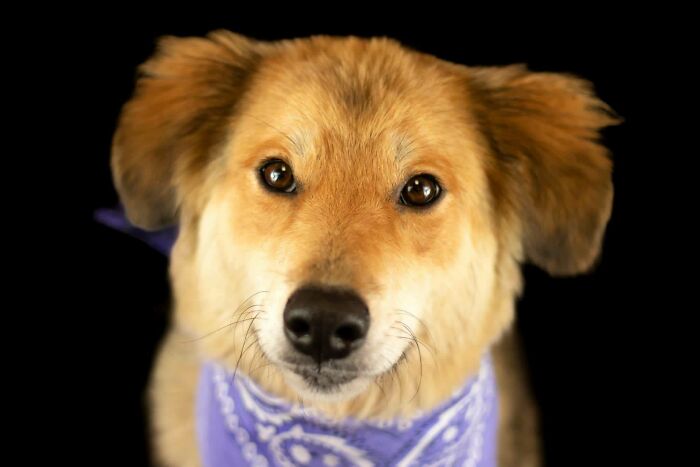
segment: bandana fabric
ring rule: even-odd
[[[126,217],[122,208],[108,209],[100,209],[95,212],[95,220],[100,223],[115,230],[123,232],[144,242],[157,251],[169,257],[169,255],[177,236],[177,230],[175,227],[151,232],[140,229],[130,224]]]
[[[240,374],[233,375],[217,362],[206,362],[202,365],[196,404],[197,436],[205,467],[242,466],[300,466],[437,466],[496,467],[497,411],[496,383],[490,358],[486,356],[482,361],[479,372],[445,403],[434,410],[411,418],[386,421],[374,421],[347,419],[332,420],[306,407],[290,403],[265,393],[248,378]],[[148,233],[129,224],[121,210],[102,209],[95,214],[99,222],[140,239],[165,255],[169,254],[177,234],[176,229]]]
[[[434,466],[496,467],[496,447],[497,411],[495,381],[490,361],[485,357],[478,374],[446,403],[435,410],[411,419],[377,422],[348,419],[332,420],[303,406],[291,404],[265,393],[247,378],[239,374],[232,376],[224,367],[214,363],[205,364],[201,376],[197,401],[197,427],[200,449],[205,467],[218,467],[245,465],[264,466]]]

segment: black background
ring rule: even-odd
[[[166,259],[134,239],[102,227],[91,220],[94,209],[117,204],[109,169],[110,142],[120,108],[132,93],[136,67],[151,54],[155,39],[162,35],[202,35],[211,30],[224,28],[265,40],[321,34],[393,37],[413,48],[453,61],[473,65],[527,63],[532,70],[571,72],[593,81],[598,95],[626,119],[624,124],[604,131],[604,143],[612,150],[614,162],[615,203],[600,262],[592,274],[575,278],[552,278],[533,267],[525,266],[525,293],[518,305],[518,327],[522,332],[535,391],[541,410],[547,465],[624,465],[633,451],[640,453],[640,439],[630,435],[640,422],[631,377],[646,363],[633,341],[655,299],[645,292],[641,277],[656,253],[647,249],[647,213],[658,208],[646,194],[654,154],[640,136],[643,115],[653,97],[641,98],[651,57],[656,55],[654,42],[645,40],[645,30],[635,30],[624,17],[608,17],[605,12],[594,12],[588,17],[563,13],[555,20],[536,13],[537,21],[515,15],[509,22],[492,13],[445,11],[432,18],[420,11],[409,21],[402,16],[343,10],[280,12],[271,6],[265,13],[172,12],[147,15],[141,11],[90,12],[84,19],[63,23],[59,35],[47,34],[46,41],[61,40],[51,59],[51,71],[65,87],[50,91],[65,94],[58,113],[73,115],[59,143],[69,151],[67,186],[71,213],[77,216],[66,229],[77,244],[69,260],[75,264],[62,291],[71,295],[64,342],[69,365],[50,374],[61,381],[64,398],[67,442],[59,446],[72,460],[72,465],[148,465],[143,394],[155,348],[167,321],[169,296]]]

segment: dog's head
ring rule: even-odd
[[[597,141],[600,128],[617,122],[586,81],[567,75],[531,72],[522,66],[470,68],[411,51],[390,40],[322,37],[271,43],[257,42],[229,32],[214,32],[206,38],[164,38],[157,53],[141,67],[135,95],[124,108],[114,140],[113,169],[118,190],[131,221],[149,230],[179,223],[180,235],[173,253],[172,272],[176,303],[176,325],[195,336],[211,335],[198,341],[207,357],[224,359],[253,374],[259,366],[281,375],[302,396],[345,398],[362,391],[370,382],[403,364],[410,369],[422,364],[442,368],[441,381],[449,391],[512,320],[513,297],[519,290],[519,263],[528,260],[555,274],[574,274],[588,269],[597,257],[612,201],[611,162]]]

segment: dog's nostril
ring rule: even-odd
[[[300,337],[310,334],[310,329],[311,331],[310,325],[307,321],[301,318],[297,318],[290,320],[287,324],[288,329],[297,336]]]
[[[343,341],[349,344],[363,337],[362,329],[358,325],[354,324],[345,324],[337,328],[334,335]]]
[[[299,346],[305,348],[312,344],[313,339],[312,334],[313,334],[312,321],[313,316],[307,309],[301,308],[286,311],[284,319],[285,334],[295,346]]]
[[[329,343],[330,348],[336,357],[341,358],[360,346],[364,340],[366,332],[366,326],[363,325],[364,321],[357,320],[358,322],[353,321],[340,324],[333,332],[330,338]]]

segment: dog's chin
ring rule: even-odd
[[[320,371],[302,369],[292,370],[286,368],[282,370],[286,380],[289,384],[298,394],[304,401],[335,402],[340,402],[351,398],[359,394],[366,389],[372,378],[355,375],[351,373],[343,373],[331,371]]]

